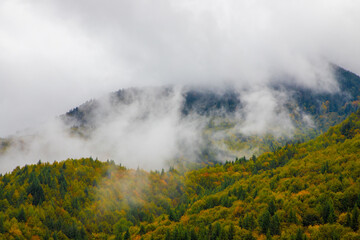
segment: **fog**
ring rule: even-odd
[[[206,149],[210,150],[212,155],[206,156],[218,161],[233,160],[237,157],[244,156],[250,157],[257,149],[236,149],[230,150],[223,140],[231,135],[239,133],[245,136],[263,136],[269,133],[275,137],[292,137],[294,126],[284,105],[288,100],[288,96],[283,92],[264,88],[256,90],[243,89],[239,94],[244,106],[231,113],[223,109],[218,109],[208,115],[200,115],[194,110],[184,116],[183,112],[185,88],[174,87],[129,88],[122,91],[121,99],[114,98],[115,94],[109,94],[79,106],[79,110],[86,113],[85,118],[81,120],[69,116],[52,119],[45,124],[38,128],[21,132],[9,138],[10,144],[0,156],[1,165],[0,172],[9,172],[17,166],[36,163],[40,160],[48,162],[64,160],[70,158],[94,157],[103,160],[113,160],[118,164],[132,168],[140,168],[148,170],[167,168],[181,161],[188,162],[198,162],[211,160],[202,158],[201,152]],[[216,128],[217,124],[222,125],[225,116],[225,122],[229,122],[234,126]],[[211,121],[215,124],[211,129],[207,129]],[[304,117],[308,116],[303,112]]]
[[[90,99],[99,98],[120,88],[172,85],[181,88],[187,85],[205,86],[217,89],[229,85],[243,92],[241,97],[247,111],[238,113],[243,123],[237,128],[244,134],[259,134],[270,133],[291,136],[293,127],[283,106],[289,96],[267,89],[270,83],[278,81],[292,83],[319,91],[337,91],[337,86],[333,78],[329,63],[337,64],[360,74],[360,50],[357,46],[360,39],[360,33],[358,29],[360,2],[355,0],[301,1],[267,0],[245,1],[155,1],[119,1],[111,0],[104,2],[89,0],[71,1],[41,0],[34,2],[5,0],[0,3],[0,109],[1,113],[0,136],[7,137],[16,134],[25,138],[27,133],[38,140],[31,142],[27,155],[13,157],[1,162],[3,169],[11,169],[15,163],[20,165],[40,159],[48,161],[70,157],[95,156],[103,158],[114,158],[131,166],[158,167],[167,159],[178,155],[178,145],[191,146],[189,153],[195,152],[192,148],[202,144],[199,131],[205,122],[195,117],[180,120],[178,109],[183,97],[178,93],[163,103],[155,102],[156,109],[134,104],[131,109],[122,109],[126,114],[112,116],[107,123],[94,130],[91,140],[85,141],[68,137],[60,123],[52,118],[60,115]],[[152,110],[144,121],[137,120],[144,109]]]

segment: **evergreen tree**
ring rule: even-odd
[[[295,240],[303,240],[304,239],[303,236],[302,230],[299,228],[297,231],[295,238]]]
[[[26,217],[25,212],[23,206],[18,213],[16,217],[19,222],[26,222]]]
[[[64,197],[67,191],[67,186],[68,184],[66,180],[64,174],[64,172],[61,168],[60,173],[60,175],[58,177],[59,190],[62,197]],[[67,166],[65,164],[65,162],[63,166]],[[95,179],[94,181],[96,181]]]
[[[280,220],[276,213],[272,218],[271,220],[270,227],[270,231],[271,235],[280,235]]]
[[[191,228],[190,235],[190,239],[193,240],[198,240],[198,236],[193,228],[192,230]]]
[[[146,233],[144,225],[140,225],[140,227],[139,234],[142,235]]]
[[[176,221],[177,219],[175,211],[172,209],[170,209],[169,212],[169,220],[172,221]]]
[[[273,199],[269,202],[268,206],[268,210],[271,216],[273,216],[276,211],[276,207],[274,199]]]
[[[272,240],[272,237],[270,232],[268,229],[266,236],[266,240]]]
[[[356,203],[354,203],[358,206],[360,206],[360,191],[357,197]]]
[[[351,214],[348,212],[347,211],[345,223],[344,225],[347,227],[351,227]]]
[[[165,240],[171,240],[171,234],[169,229],[167,229],[165,237]]]
[[[4,219],[3,215],[0,215],[0,233],[4,233],[5,231],[4,223]]]
[[[211,240],[216,240],[220,235],[221,230],[222,230],[221,226],[219,222],[216,222],[213,230],[211,236]]]
[[[233,224],[234,223],[231,223],[229,228],[228,235],[228,240],[233,240],[235,235],[235,228]]]
[[[249,232],[244,236],[244,240],[256,240],[256,238],[251,234],[253,233]]]
[[[270,224],[271,216],[268,210],[266,210],[259,218],[259,220],[258,220],[261,230],[262,233],[266,234],[269,228]]]
[[[124,240],[131,240],[131,236],[128,228],[124,235]]]
[[[45,199],[45,197],[43,189],[38,178],[35,174],[35,172],[32,172],[30,175],[29,180],[29,184],[30,184],[27,190],[27,194],[31,194],[33,197],[33,204],[36,205],[41,204]]]
[[[357,231],[359,228],[359,209],[357,205],[355,205],[352,211],[351,224],[351,228],[355,231]]]
[[[328,200],[329,201],[326,201],[322,209],[322,216],[324,223],[334,223],[336,221],[336,217],[334,211],[334,209],[332,201]]]
[[[296,224],[298,222],[295,211],[292,209],[291,209],[289,213],[288,222],[290,223],[294,223]]]
[[[256,225],[256,224],[255,220],[252,214],[246,214],[243,220],[241,222],[239,219],[239,226],[243,228],[248,230],[252,230],[255,229]]]

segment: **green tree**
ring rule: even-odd
[[[347,227],[351,227],[351,213],[347,212],[346,217],[345,224],[343,224]]]
[[[124,235],[124,240],[130,240],[131,239],[131,235],[130,234],[129,229],[127,229]]]
[[[325,204],[322,209],[322,216],[324,223],[334,223],[336,220],[335,212],[334,211],[334,207],[332,201],[329,200],[325,202]]]
[[[0,214],[0,233],[4,233],[5,232],[4,221],[4,216]]]
[[[140,227],[139,234],[142,235],[146,233],[144,225],[141,224]]]
[[[22,206],[18,213],[16,217],[19,222],[26,222],[26,215],[23,207]]]
[[[351,228],[355,231],[357,231],[359,228],[359,209],[357,205],[355,205],[352,211],[351,224]]]
[[[228,234],[228,240],[233,240],[235,235],[235,228],[233,223],[231,223],[229,227]]]
[[[304,239],[302,230],[299,228],[297,231],[295,238],[295,240],[303,240]]]
[[[252,230],[255,229],[256,225],[256,222],[254,217],[253,214],[246,214],[243,220],[241,222],[239,219],[239,226],[243,228],[248,230]]]
[[[270,224],[271,216],[268,210],[266,210],[259,218],[258,223],[259,221],[259,225],[261,229],[262,234],[263,233],[266,234],[269,228]]]
[[[41,185],[40,186],[40,182],[34,171],[30,174],[29,180],[29,184],[30,184],[27,190],[27,194],[31,194],[33,197],[33,203],[34,205],[38,205],[42,203],[45,199],[44,191]]]
[[[273,216],[277,209],[276,208],[275,202],[274,199],[271,199],[271,200],[268,205],[268,210],[271,216]]]
[[[271,235],[280,235],[280,220],[276,213],[271,219],[270,226],[270,231]]]
[[[291,208],[289,212],[288,221],[290,223],[294,223],[296,224],[298,222],[295,211]]]

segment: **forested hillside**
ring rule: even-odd
[[[264,152],[272,151],[290,142],[296,142],[310,140],[324,132],[330,127],[339,123],[358,109],[360,96],[360,77],[353,73],[333,64],[334,78],[338,86],[338,91],[321,91],[288,83],[282,78],[267,86],[271,95],[269,101],[275,100],[277,106],[272,111],[279,117],[272,123],[273,115],[262,116],[260,112],[266,111],[266,109],[256,110],[257,105],[253,106],[247,100],[248,91],[230,87],[224,90],[186,87],[181,92],[182,102],[169,108],[179,108],[180,114],[180,123],[190,119],[195,119],[203,124],[195,130],[202,132],[202,139],[203,145],[199,147],[199,152],[196,161],[202,163],[221,162],[239,155],[249,157],[254,154],[258,155]],[[172,102],[176,91],[173,87],[160,87],[158,88],[137,88],[123,89],[110,94],[108,100],[100,99],[88,101],[65,114],[62,118],[77,135],[91,137],[92,132],[106,123],[108,118],[114,118],[114,111],[119,119],[126,118],[127,113],[124,109],[133,106],[149,104],[146,109],[141,109],[138,118],[146,119],[152,110],[155,114],[159,109],[152,109],[154,105],[163,105],[162,101]],[[261,131],[245,132],[251,122],[257,122],[259,118],[266,118],[266,128]],[[247,115],[253,111],[257,118],[246,121]],[[256,99],[261,102],[261,94]],[[194,163],[194,158],[189,160]],[[140,101],[146,99],[145,103]]]
[[[359,239],[360,173],[360,111],[315,139],[301,144],[289,144],[273,152],[265,153],[258,157],[247,158],[238,158],[233,161],[183,173],[171,168],[166,171],[146,171],[128,169],[111,161],[101,162],[90,158],[51,163],[42,163],[16,168],[13,172],[0,176],[0,239],[297,239]]]

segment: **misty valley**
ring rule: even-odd
[[[337,87],[331,90],[303,86],[277,79],[260,88],[228,86],[220,88],[185,86],[147,87],[122,89],[88,101],[38,128],[24,131],[0,139],[0,239],[164,239],[168,240],[211,239],[360,239],[360,160],[360,76],[335,65],[331,65]]]

